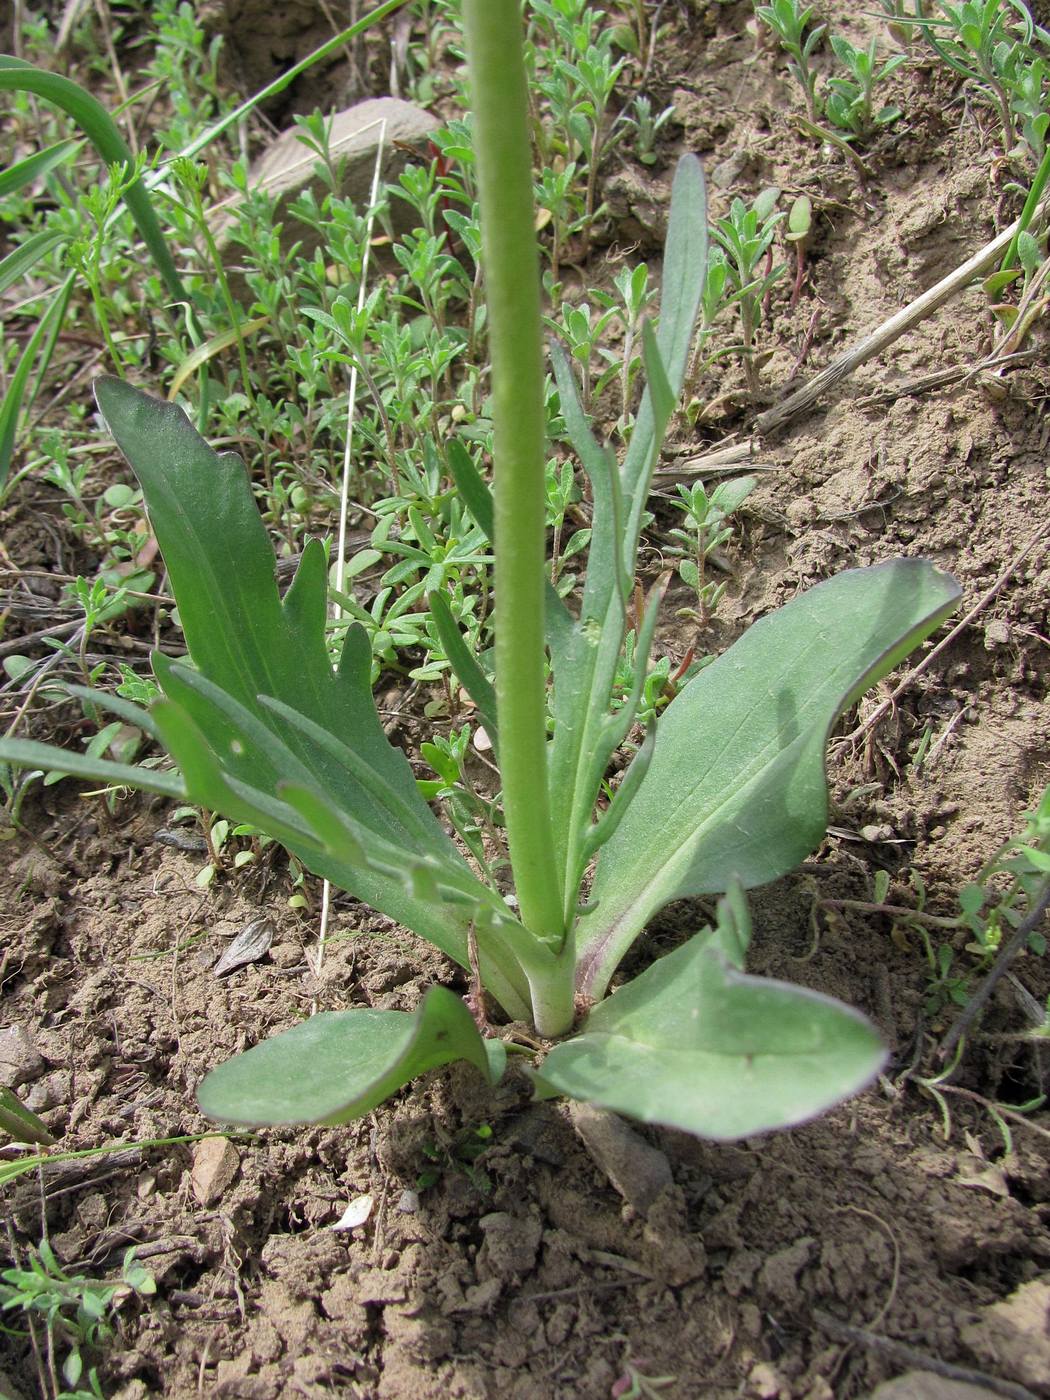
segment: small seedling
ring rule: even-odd
[[[824,22],[811,25],[816,7],[800,4],[798,0],[773,0],[770,5],[756,5],[755,14],[773,30],[785,52],[790,56],[789,71],[802,88],[809,120],[815,123],[819,114],[816,96],[817,73],[809,64],[828,28]]]
[[[726,287],[730,297],[739,309],[742,336],[741,356],[750,388],[757,389],[758,379],[755,352],[755,337],[774,287],[786,271],[786,264],[773,265],[772,245],[777,227],[786,215],[776,209],[781,191],[774,186],[761,191],[749,207],[739,198],[733,198],[728,215],[718,220],[712,230],[713,237],[725,252]]]
[[[1047,125],[1045,119],[1045,84],[1048,71],[1045,58],[1035,52],[1036,46],[1050,46],[1050,34],[1034,22],[1030,8],[1023,0],[970,0],[958,5],[939,0],[939,16],[917,12],[906,20],[920,29],[927,42],[947,66],[965,78],[976,96],[995,108],[1000,122],[1006,152],[1014,152],[1018,142],[1015,115],[1021,117],[1025,140],[1037,159],[1041,156]]]
[[[685,530],[676,527],[670,531],[670,538],[676,542],[675,552],[684,555],[679,567],[679,576],[696,594],[699,611],[679,613],[694,618],[701,627],[705,627],[727,587],[726,581],[716,584],[707,578],[707,560],[713,551],[721,549],[732,537],[732,526],[726,522],[741,507],[756,485],[755,477],[743,477],[736,480],[721,482],[709,494],[699,480],[690,487],[679,485],[677,489],[679,499],[671,501],[674,506],[685,514],[689,527]]]
[[[47,1239],[42,1241],[38,1249],[31,1252],[27,1267],[13,1267],[0,1273],[0,1309],[10,1317],[20,1310],[30,1328],[38,1315],[42,1318],[46,1330],[49,1377],[56,1400],[70,1400],[70,1389],[77,1398],[101,1396],[96,1370],[86,1366],[85,1353],[95,1350],[113,1334],[113,1321],[122,1304],[133,1295],[144,1297],[154,1294],[157,1286],[151,1274],[135,1258],[135,1246],[126,1251],[118,1280],[104,1283],[63,1271]],[[85,1380],[89,1389],[78,1389]]]
[[[488,1195],[492,1189],[492,1183],[483,1167],[478,1165],[479,1160],[492,1145],[493,1131],[490,1125],[483,1123],[476,1127],[463,1130],[449,1143],[427,1143],[421,1151],[430,1163],[418,1176],[415,1184],[420,1191],[434,1187],[446,1173],[458,1173],[464,1176],[481,1195]]]
[[[873,130],[894,123],[902,114],[900,106],[889,104],[875,109],[873,103],[874,89],[906,61],[906,54],[894,53],[880,63],[877,54],[877,40],[873,38],[866,49],[857,49],[844,36],[832,35],[830,40],[835,56],[846,71],[845,76],[833,76],[828,79],[825,106],[826,115],[833,124],[852,136],[865,137]]]

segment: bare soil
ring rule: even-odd
[[[925,880],[933,913],[954,915],[957,891],[1022,821],[1049,777],[1046,332],[1037,322],[1026,361],[999,375],[971,374],[992,344],[993,325],[978,285],[957,296],[780,433],[753,442],[762,473],[731,557],[735,573],[706,646],[719,650],[752,619],[841,568],[921,554],[957,575],[970,609],[1027,548],[997,594],[863,740],[832,743],[833,832],[805,868],[755,896],[754,968],[839,996],[873,1016],[895,1053],[891,1068],[872,1090],[818,1122],[779,1136],[727,1146],[646,1130],[671,1163],[674,1183],[645,1216],[624,1202],[556,1103],[533,1104],[523,1075],[489,1095],[466,1068],[432,1075],[362,1122],[342,1129],[276,1132],[59,1164],[6,1190],[7,1221],[23,1249],[46,1226],[64,1264],[97,1275],[115,1269],[130,1242],[158,1278],[157,1298],[123,1309],[120,1339],[99,1362],[105,1393],[123,1397],[348,1395],[377,1400],[600,1400],[629,1391],[630,1369],[667,1381],[661,1396],[811,1400],[868,1395],[883,1380],[943,1363],[983,1374],[990,1393],[1050,1395],[1050,1113],[1013,1121],[1010,1153],[982,1099],[1019,1106],[1046,1090],[1046,1062],[1022,1039],[1026,1017],[1009,982],[1001,987],[955,1078],[948,1122],[918,1081],[955,1009],[931,1010],[924,949],[878,916],[820,911],[818,899],[870,899],[875,872],[891,872],[893,900],[908,903],[911,870]],[[462,987],[458,972],[410,934],[347,899],[336,905],[333,937],[319,975],[313,965],[317,915],[291,913],[282,861],[202,890],[193,881],[204,858],[155,843],[164,805],[129,798],[112,816],[65,784],[47,789],[24,814],[37,842],[12,841],[0,878],[2,1021],[26,1028],[38,1055],[26,1092],[66,1148],[206,1132],[193,1089],[211,1065],[318,1006],[412,1008],[432,980]],[[757,415],[980,248],[1018,213],[989,114],[966,103],[943,73],[916,63],[893,77],[906,117],[865,154],[871,177],[791,125],[800,104],[778,55],[746,30],[750,4],[667,5],[675,29],[647,78],[657,111],[673,101],[677,119],[652,170],[612,157],[603,171],[614,216],[589,275],[638,244],[653,259],[676,151],[696,150],[710,172],[713,213],[769,184],[813,198],[816,231],[799,306],[777,294],[771,357],[757,402],[734,367],[704,385],[713,407],[695,430],[680,430],[664,470],[727,440],[746,441]],[[7,553],[24,567],[56,568],[52,537],[16,499],[4,522]],[[230,938],[263,913],[276,924],[269,956],[219,979],[212,967]],[[0,1334],[0,1362],[11,1394],[36,1395],[35,1363],[20,1338]],[[702,913],[678,907],[659,920],[639,957],[665,951]],[[1016,976],[1039,1002],[1050,992],[1046,959],[1022,958]],[[333,1231],[349,1200],[368,1192],[375,1206],[363,1227]],[[826,4],[834,23],[862,33],[859,10]],[[677,623],[663,644],[679,659],[695,636]],[[920,771],[912,759],[928,725],[935,750]],[[847,737],[887,688],[842,722]],[[490,1146],[475,1158],[478,1128],[491,1129]],[[915,387],[941,370],[955,381]]]

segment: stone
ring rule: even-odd
[[[45,1062],[38,1052],[30,1034],[24,1026],[16,1024],[0,1030],[0,1087],[14,1090],[39,1078],[45,1070]]]
[[[479,1225],[485,1235],[476,1260],[477,1275],[481,1282],[490,1277],[506,1280],[523,1277],[534,1268],[542,1235],[542,1224],[537,1215],[516,1216],[506,1212],[492,1212],[480,1218]]]
[[[199,1142],[194,1151],[191,1172],[191,1185],[195,1198],[201,1206],[210,1206],[220,1199],[237,1175],[240,1162],[238,1150],[230,1140],[222,1137],[210,1137]]]
[[[670,1164],[665,1154],[645,1141],[636,1131],[615,1114],[588,1104],[569,1101],[565,1108],[577,1133],[598,1165],[621,1196],[638,1211],[645,1215],[659,1196],[674,1183]]]
[[[1011,638],[1011,629],[1009,623],[1002,619],[992,619],[986,625],[984,631],[984,648],[988,651],[994,651],[1009,645]]]
[[[987,1368],[1028,1386],[1037,1388],[1043,1394],[1050,1373],[1050,1280],[1036,1279],[1020,1286],[1004,1300],[983,1309],[979,1320],[963,1328],[961,1334],[962,1343],[979,1356]]]
[[[422,108],[394,97],[371,98],[336,113],[331,119],[329,149],[340,176],[338,194],[353,201],[362,214],[369,206],[376,160],[382,136],[381,180],[393,182],[411,157],[401,146],[425,147],[426,138],[438,127],[438,120]],[[321,202],[329,187],[314,171],[320,157],[299,139],[298,128],[285,130],[251,166],[248,176],[249,191],[264,190],[276,198],[280,207],[282,245],[287,248],[300,243],[300,255],[308,259],[322,242],[319,231],[289,214],[287,206],[310,188]],[[226,204],[213,230],[228,260],[236,261],[241,251],[228,242],[232,219]],[[407,203],[392,199],[391,216],[394,226],[412,224]]]

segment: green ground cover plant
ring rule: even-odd
[[[721,1140],[799,1122],[858,1090],[877,1073],[885,1053],[873,1028],[855,1011],[820,995],[744,972],[750,926],[743,890],[783,875],[820,841],[826,824],[825,741],[837,716],[929,634],[956,604],[957,585],[920,559],[839,574],[757,623],[730,650],[688,680],[643,735],[635,730],[663,584],[658,583],[632,620],[638,547],[653,470],[685,377],[704,285],[708,224],[700,165],[687,156],[675,177],[658,327],[642,319],[638,335],[647,383],[622,462],[594,438],[568,356],[553,353],[558,414],[589,483],[593,507],[586,573],[574,608],[552,587],[547,552],[549,386],[545,383],[526,72],[517,0],[465,0],[494,443],[491,493],[468,450],[449,451],[448,463],[471,518],[466,539],[495,577],[494,649],[482,652],[454,608],[458,597],[423,512],[393,566],[425,595],[445,657],[482,718],[500,768],[502,829],[510,865],[465,857],[427,805],[404,754],[386,740],[372,699],[373,647],[359,620],[342,626],[336,667],[329,648],[327,554],[319,539],[306,539],[292,586],[280,596],[272,547],[240,458],[210,448],[181,409],[110,377],[95,390],[106,423],[138,477],[178,606],[189,658],[153,657],[161,697],[149,708],[81,686],[70,689],[166,747],[176,768],[161,771],[7,738],[0,759],[145,788],[275,836],[306,866],[430,940],[471,975],[469,1000],[434,986],[414,1014],[365,1009],[320,1013],[215,1069],[199,1088],[203,1110],[225,1123],[341,1122],[367,1112],[418,1073],[463,1058],[493,1081],[504,1071],[508,1043],[492,1032],[485,997],[554,1044],[534,1074],[538,1093],[566,1095]],[[674,899],[720,894],[715,922],[610,994],[619,965],[654,913]],[[587,79],[592,105],[565,118],[581,156],[596,162],[603,131],[604,57]],[[427,325],[442,330],[431,270],[442,249],[417,239],[401,257]],[[635,688],[613,704],[628,621],[635,621]],[[377,409],[377,429],[399,474],[408,450]],[[424,338],[429,399],[439,401],[446,371]],[[610,760],[628,742],[636,749],[617,787],[607,786]],[[342,349],[368,365],[347,303]],[[445,787],[457,786],[456,754],[432,753]],[[401,346],[389,348],[390,374],[397,375]]]
[[[156,1292],[155,1279],[137,1259],[134,1245],[125,1252],[118,1279],[101,1281],[63,1270],[49,1242],[44,1238],[24,1264],[0,1272],[0,1316],[17,1325],[19,1313],[29,1329],[39,1320],[44,1330],[47,1377],[54,1400],[95,1400],[103,1394],[96,1369],[90,1365],[91,1354],[112,1337],[115,1317],[122,1304],[133,1295],[144,1297]]]

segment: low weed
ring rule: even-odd
[[[37,1324],[44,1329],[44,1348],[35,1347],[42,1370],[41,1381],[52,1400],[100,1400],[103,1394],[96,1368],[91,1363],[91,1355],[113,1337],[118,1311],[132,1296],[147,1298],[157,1291],[151,1273],[135,1259],[135,1246],[126,1251],[118,1277],[111,1280],[96,1280],[62,1269],[49,1242],[45,1239],[30,1253],[24,1263],[0,1272],[0,1312],[17,1326],[20,1320],[35,1343]]]

